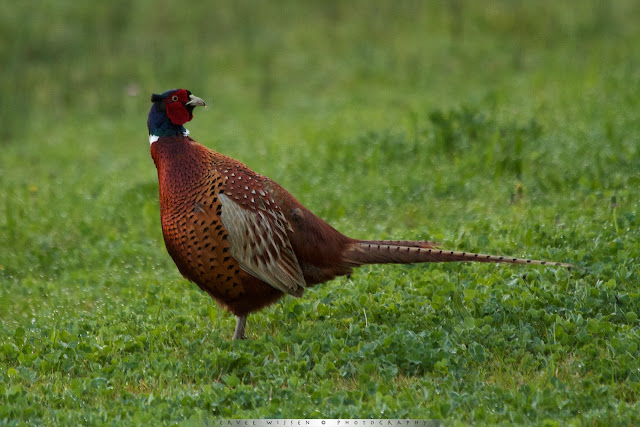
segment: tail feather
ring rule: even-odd
[[[537,260],[503,256],[481,254],[441,249],[436,247],[434,242],[410,241],[366,241],[360,240],[351,244],[344,253],[344,262],[351,266],[357,266],[365,264],[390,263],[397,263],[402,264],[432,262],[476,262],[521,264],[546,265],[562,267],[569,269],[579,269],[580,267],[571,264],[552,261]]]
[[[356,243],[364,243],[372,245],[390,245],[404,247],[437,248],[440,246],[440,243],[433,241],[422,241],[400,240],[361,240]]]

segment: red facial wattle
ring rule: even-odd
[[[193,119],[192,112],[187,109],[185,105],[189,100],[189,95],[185,89],[181,89],[174,92],[165,100],[167,116],[174,125],[181,125]]]

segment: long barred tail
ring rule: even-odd
[[[402,264],[432,262],[476,262],[545,265],[561,267],[569,269],[578,269],[582,268],[572,264],[550,261],[527,259],[504,256],[490,255],[440,249],[435,242],[417,241],[369,241],[361,240],[351,244],[344,253],[344,263],[355,266],[366,264],[389,263],[397,263]]]

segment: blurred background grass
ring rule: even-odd
[[[146,313],[172,309],[165,322],[198,325],[207,315],[220,345],[229,334],[232,319],[210,314],[211,301],[181,279],[163,247],[158,215],[156,174],[148,150],[146,123],[150,94],[183,86],[208,102],[188,127],[197,141],[240,160],[280,183],[320,216],[353,237],[437,239],[462,249],[551,258],[588,265],[618,292],[631,294],[632,311],[637,308],[640,163],[640,49],[640,4],[635,0],[566,2],[550,1],[336,1],[216,1],[179,3],[162,0],[115,1],[87,3],[65,0],[24,0],[0,8],[0,281],[0,317],[6,336],[37,336],[61,329],[72,331],[94,323],[134,329]],[[250,330],[288,336],[278,308],[250,318]],[[427,266],[420,270],[384,268],[389,297],[402,274],[418,278]],[[505,277],[486,279],[496,271],[477,266],[461,286],[474,287],[477,280],[505,284]],[[430,270],[432,286],[460,281],[454,270]],[[309,291],[309,301],[329,295],[335,284]],[[347,292],[364,292],[375,273]],[[591,315],[604,315],[611,305],[589,307]],[[428,295],[443,310],[442,296]],[[122,333],[100,329],[108,337]],[[146,343],[161,353],[165,348]]]
[[[564,102],[581,111],[580,97],[607,77],[636,86],[634,58],[630,58],[637,35],[638,6],[632,1],[609,3],[584,1],[579,8],[548,1],[518,1],[472,2],[459,1],[345,2],[331,0],[320,2],[281,1],[276,4],[255,1],[221,2],[196,2],[183,7],[167,1],[120,1],[85,5],[64,1],[27,1],[5,8],[1,16],[2,93],[8,94],[1,99],[2,122],[15,124],[2,127],[3,137],[13,139],[35,127],[72,119],[113,120],[120,132],[133,114],[143,116],[149,92],[185,85],[210,98],[213,106],[232,121],[239,113],[276,113],[340,116],[341,109],[398,110],[402,118],[408,108],[444,107],[477,101],[493,94],[507,105],[526,95],[536,97],[535,102],[525,101],[519,110]],[[613,65],[617,75],[606,75]]]

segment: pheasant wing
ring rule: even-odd
[[[288,237],[286,230],[289,225],[286,219],[278,209],[248,209],[240,205],[223,193],[218,196],[222,206],[221,213],[221,220],[229,235],[230,250],[231,254],[245,271],[257,278],[286,293],[299,297],[304,293],[305,281],[301,269]]]

